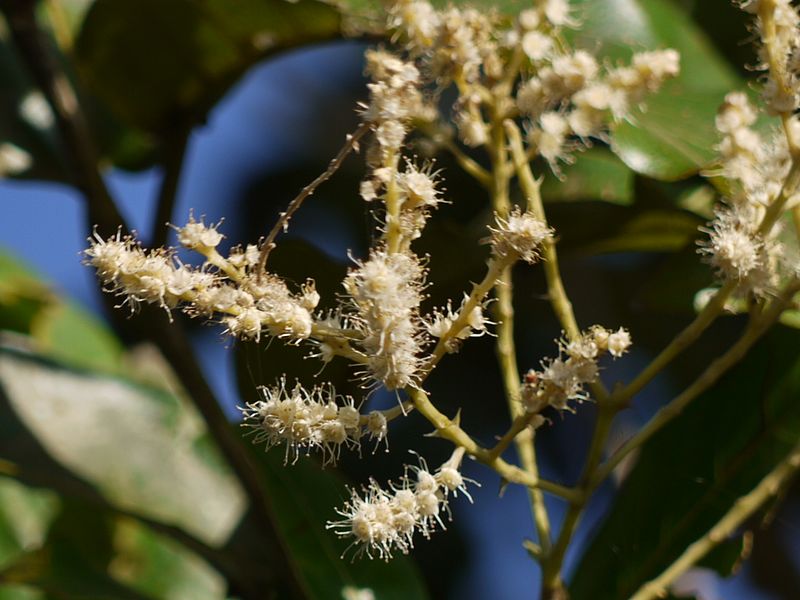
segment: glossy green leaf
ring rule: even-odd
[[[683,414],[658,433],[646,444],[618,494],[612,508],[574,572],[578,574],[571,585],[572,598],[578,600],[602,598],[610,600],[627,598],[643,583],[659,574],[691,543],[706,533],[731,506],[736,499],[752,490],[764,475],[787,454],[800,435],[800,358],[797,353],[800,332],[782,328],[774,331],[751,351],[744,362],[740,363],[713,388],[694,401]]]
[[[661,92],[649,98],[644,109],[635,111],[630,122],[622,122],[614,127],[612,133],[612,150],[634,171],[658,179],[672,181],[685,178],[697,172],[712,162],[716,156],[714,146],[719,138],[714,126],[714,118],[729,88],[716,91],[696,91],[688,88],[679,83],[671,83]]]
[[[545,202],[557,202],[583,200],[598,200],[623,205],[631,205],[634,198],[634,173],[611,152],[604,148],[597,147],[578,154],[575,163],[562,167],[562,176],[558,178],[552,175],[546,176],[541,189],[542,196]]]
[[[573,3],[583,25],[570,36],[576,44],[594,50],[599,46],[599,54],[614,60],[628,60],[632,52],[649,49],[675,48],[682,55],[680,76],[662,91],[646,100],[646,111],[635,110],[630,122],[619,123],[612,131],[612,148],[630,168],[637,172],[659,179],[676,180],[697,172],[714,157],[713,147],[718,137],[714,129],[714,116],[725,94],[732,89],[743,87],[735,72],[710,43],[705,34],[679,6],[668,0],[584,0]]]
[[[568,35],[575,44],[592,49],[598,49],[598,53],[613,60],[627,60],[633,52],[648,49],[675,48],[683,57],[680,76],[678,80],[686,89],[694,91],[718,91],[742,84],[736,73],[709,41],[706,35],[693,21],[688,13],[671,0],[572,0],[571,4],[582,25]]]
[[[80,71],[90,90],[98,96],[126,123],[149,131],[163,133],[201,121],[209,109],[250,65],[265,56],[297,45],[330,39],[339,34],[339,12],[331,5],[315,0],[288,2],[281,0],[171,0],[97,0],[88,12],[76,44],[76,55]]]

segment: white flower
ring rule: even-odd
[[[321,450],[324,464],[338,460],[341,447],[358,448],[362,434],[360,413],[355,407],[351,398],[337,396],[332,386],[317,386],[309,391],[298,384],[287,390],[285,379],[281,379],[276,386],[258,388],[263,398],[240,409],[244,414],[243,426],[249,429],[253,435],[253,444],[265,443],[267,449],[279,445],[286,444],[286,461],[295,462],[302,451]]]
[[[522,48],[525,53],[531,60],[538,61],[547,57],[551,52],[553,45],[553,39],[549,36],[537,31],[527,31],[522,37]]]
[[[202,220],[196,222],[192,215],[185,226],[177,229],[179,242],[185,247],[195,250],[201,253],[206,253],[216,248],[222,240],[224,236],[217,231],[218,224],[210,227],[205,225]]]
[[[335,510],[342,519],[327,522],[327,528],[332,529],[341,537],[352,537],[356,557],[365,554],[370,558],[390,559],[396,551],[405,554],[413,547],[414,532],[419,532],[427,538],[438,526],[443,529],[442,510],[447,508],[448,494],[460,492],[472,500],[466,490],[466,483],[474,481],[462,477],[458,469],[464,454],[464,449],[459,447],[435,474],[429,471],[424,460],[420,459],[421,465],[409,468],[417,474],[414,480],[408,477],[408,468],[398,485],[390,485],[388,490],[382,489],[374,479],[359,492],[352,490],[350,498],[342,508]]]
[[[496,215],[496,228],[490,228],[491,234],[491,241],[495,254],[502,257],[516,255],[526,262],[533,263],[539,261],[539,249],[542,243],[552,237],[552,230],[543,222],[529,212],[522,213],[519,208],[515,208],[505,220]]]

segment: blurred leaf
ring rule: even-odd
[[[343,587],[370,588],[378,600],[425,600],[428,596],[421,578],[411,559],[403,556],[397,556],[389,562],[352,558],[353,549],[343,556],[351,540],[341,540],[325,528],[325,521],[339,519],[334,511],[350,494],[332,471],[322,470],[313,458],[302,458],[296,464],[289,466],[283,464],[284,453],[279,449],[266,453],[254,447],[270,490],[270,496],[276,513],[280,517],[277,522],[295,565],[302,575],[308,597],[314,600],[340,599]]]
[[[669,0],[572,0],[571,4],[582,26],[569,32],[569,36],[576,45],[598,51],[598,55],[614,60],[628,60],[633,52],[655,49],[674,48],[681,53],[681,73],[677,81],[689,91],[718,91],[740,86],[741,82],[736,73],[709,41],[705,32],[697,26],[687,12]]]
[[[79,69],[89,89],[98,95],[126,123],[154,132],[166,132],[181,123],[184,127],[203,120],[205,114],[248,67],[265,56],[297,45],[331,39],[339,34],[339,14],[333,6],[316,0],[285,1],[281,0],[171,0],[97,0],[88,12],[75,46]]]
[[[706,533],[732,505],[736,499],[752,490],[769,470],[788,453],[800,435],[800,357],[797,352],[800,332],[779,327],[750,351],[746,360],[729,373],[713,388],[697,399],[683,414],[654,436],[643,448],[635,466],[620,490],[610,512],[574,572],[580,574],[571,584],[573,600],[628,598],[641,584],[659,574],[691,543]]]
[[[10,410],[34,436],[52,458],[82,479],[89,482],[113,504],[132,513],[177,526],[211,546],[223,544],[241,519],[245,508],[243,492],[229,473],[220,469],[220,460],[208,461],[197,449],[197,440],[205,435],[199,419],[166,393],[117,378],[96,376],[66,368],[30,355],[0,348],[0,383],[8,403],[4,410]],[[26,456],[14,457],[13,446],[4,447],[13,439],[7,433],[0,442],[1,453],[20,463]]]
[[[0,330],[8,330],[20,333],[29,333],[35,317],[48,305],[55,299],[49,290],[28,268],[15,258],[6,252],[0,251]]]
[[[634,171],[658,179],[672,181],[685,178],[697,172],[712,161],[717,154],[713,149],[719,137],[714,125],[714,118],[729,88],[713,91],[695,91],[674,83],[667,85],[663,91],[649,98],[644,109],[634,111],[630,121],[621,122],[612,129],[612,150]]]
[[[109,572],[116,580],[149,597],[156,598],[185,598],[195,600],[221,600],[225,598],[226,582],[201,559],[170,539],[159,535],[132,519],[119,519],[115,525],[113,535],[114,556],[109,565]]]
[[[554,176],[545,177],[541,191],[545,202],[584,200],[598,200],[623,205],[630,205],[633,201],[634,173],[611,152],[605,148],[595,147],[576,155],[576,163],[562,167],[563,176],[559,179]]]
[[[103,585],[105,590],[103,597],[130,597],[130,592],[107,594],[120,591],[112,579],[152,598],[189,598],[201,600],[223,600],[226,583],[208,564],[182,546],[130,518],[113,518],[106,512],[72,499],[65,504],[64,514],[60,515],[62,503],[53,492],[27,487],[12,479],[4,477],[0,479],[0,569],[3,579],[42,585],[59,593],[75,590],[76,581],[100,579],[92,585]],[[35,589],[16,586],[5,591],[0,587],[0,598],[43,598],[42,593]]]
[[[123,351],[122,345],[104,323],[73,303],[52,304],[36,314],[31,323],[31,334],[38,343],[42,352],[75,366],[111,372],[119,369]]]
[[[708,264],[703,263],[695,248],[691,245],[683,250],[665,257],[659,266],[653,271],[635,296],[635,301],[645,312],[675,315],[691,315],[695,313],[694,302],[697,291],[707,287],[713,282],[712,270]]]
[[[8,477],[0,477],[0,572],[25,553],[39,549],[44,545],[49,528],[58,510],[59,503],[54,494],[48,491],[31,489]]]
[[[698,222],[695,218],[684,213],[661,211],[650,211],[638,215],[633,218],[611,237],[588,246],[585,250],[592,254],[622,252],[677,251],[684,248],[696,237]]]
[[[674,48],[681,53],[681,74],[662,91],[646,99],[646,110],[635,110],[630,120],[619,124],[612,130],[612,148],[633,171],[658,179],[677,180],[696,172],[714,158],[713,148],[717,135],[714,129],[714,116],[726,92],[743,85],[738,77],[686,12],[669,0],[580,0],[573,3],[583,26],[569,35],[576,44],[594,51],[600,44],[599,55],[615,60],[628,60],[632,52],[650,49]]]
[[[51,290],[41,280],[32,268],[7,253],[0,252],[0,330],[10,330],[32,336],[38,351],[73,365],[107,371],[119,371],[123,348],[106,324],[74,303],[64,299]]]
[[[7,584],[0,584],[0,600],[45,600],[46,597],[42,591],[33,587],[25,585]]]
[[[28,553],[2,574],[5,581],[29,584],[54,593],[55,597],[80,598],[102,598],[112,600],[142,600],[142,596],[116,582],[106,571],[112,556],[110,541],[111,522],[107,515],[84,505],[66,501],[51,529],[46,546],[34,552]]]
[[[34,85],[11,43],[10,34],[0,35],[0,177],[9,176],[38,179],[68,180],[60,154],[54,123],[54,116],[43,96]],[[5,19],[0,15],[0,32],[7,30]]]

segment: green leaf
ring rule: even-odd
[[[60,297],[43,282],[33,269],[9,254],[0,251],[0,330],[8,330],[30,335],[38,351],[75,366],[112,372],[120,370],[123,348],[106,324],[74,303]]]
[[[152,132],[163,133],[201,121],[205,114],[248,67],[263,57],[297,45],[330,39],[340,34],[339,12],[331,5],[315,0],[288,2],[281,0],[126,0],[97,0],[88,12],[76,44],[78,67],[89,89],[102,99],[118,117],[127,123]]]
[[[579,251],[588,254],[608,254],[616,252],[675,252],[683,249],[697,237],[697,227],[701,222],[694,216],[680,211],[662,210],[650,210],[632,214],[628,219],[617,224],[615,229],[609,228],[600,239],[586,241]]]
[[[10,414],[28,431],[57,463],[94,487],[113,505],[138,515],[176,526],[212,546],[223,545],[242,518],[246,505],[242,490],[229,472],[220,469],[221,460],[207,460],[208,451],[198,452],[197,442],[205,436],[204,427],[196,415],[166,393],[118,378],[99,376],[69,369],[27,354],[0,347],[0,384],[7,403],[4,407],[6,427],[13,427]],[[11,441],[22,433],[11,428],[0,437],[0,455],[20,463],[31,459],[31,455],[20,454],[25,447]],[[23,464],[25,468],[37,468],[35,464]]]
[[[635,110],[629,122],[620,123],[612,130],[612,148],[629,167],[635,171],[657,179],[676,180],[697,172],[714,157],[713,147],[717,138],[714,128],[714,116],[725,94],[732,89],[742,87],[742,82],[684,10],[667,0],[584,0],[573,3],[583,25],[570,35],[575,44],[594,50],[600,45],[599,54],[613,60],[628,60],[633,51],[673,47],[681,53],[681,75],[662,91],[646,100],[646,110]]]
[[[116,580],[148,597],[157,598],[190,598],[194,600],[224,600],[226,585],[224,579],[204,561],[173,540],[157,534],[133,519],[119,519],[115,524],[112,538],[114,557],[109,566],[109,573]]]
[[[33,587],[26,585],[8,584],[0,585],[0,600],[45,600],[46,597],[42,591]]]
[[[36,314],[31,323],[31,334],[38,343],[40,351],[72,365],[102,371],[114,372],[120,369],[123,347],[111,331],[103,322],[73,303],[61,303],[51,305]]]
[[[59,504],[54,494],[45,490],[37,490],[31,489],[8,477],[0,477],[0,570],[4,569],[25,553],[40,549],[45,543],[49,528],[58,510]]]
[[[800,332],[782,328],[774,331],[751,351],[747,358],[713,388],[694,401],[683,414],[658,433],[644,446],[634,468],[623,484],[610,512],[575,570],[577,576],[570,586],[574,600],[602,598],[610,600],[627,598],[643,583],[659,574],[691,543],[706,533],[732,505],[734,501],[754,488],[765,474],[787,454],[800,435],[800,358],[796,350],[800,341]]]
[[[553,176],[546,177],[542,185],[541,192],[545,202],[557,202],[583,200],[598,200],[623,205],[629,205],[633,203],[634,173],[611,152],[605,148],[595,147],[577,155],[575,163],[562,168],[563,175],[560,179]]]
[[[634,171],[656,179],[671,181],[682,179],[696,173],[714,160],[716,153],[713,148],[719,138],[714,125],[714,118],[729,88],[713,91],[697,91],[683,86],[679,83],[671,83],[661,92],[648,99],[644,110],[636,110],[631,117],[631,121],[619,123],[612,129],[612,150]]]
[[[574,31],[569,32],[569,36],[576,45],[596,50],[599,55],[614,60],[627,60],[633,52],[648,49],[674,48],[681,53],[681,73],[678,80],[686,89],[697,91],[716,91],[740,86],[741,82],[735,72],[685,10],[669,0],[572,0],[571,4],[582,25]]]

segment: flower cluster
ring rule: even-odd
[[[242,410],[244,416],[243,425],[253,433],[253,444],[265,443],[267,449],[286,443],[286,461],[295,462],[301,453],[316,450],[322,451],[323,465],[334,462],[338,459],[342,447],[351,448],[360,448],[360,440],[366,435],[379,442],[387,436],[386,417],[376,410],[363,417],[350,397],[338,398],[332,386],[318,386],[308,391],[298,383],[288,390],[284,378],[276,386],[258,388],[263,399],[247,404]]]
[[[531,264],[538,262],[539,258],[539,249],[543,242],[552,238],[552,230],[543,222],[530,212],[522,212],[519,208],[515,208],[506,219],[496,216],[496,227],[490,228],[492,249],[497,257],[517,257]]]
[[[328,169],[293,200],[262,246],[249,245],[224,252],[220,227],[193,219],[175,230],[181,248],[146,249],[132,236],[92,237],[85,254],[108,290],[121,295],[132,308],[144,302],[221,324],[232,337],[258,341],[270,337],[311,348],[311,355],[324,363],[345,358],[368,387],[379,386],[410,399],[389,410],[361,413],[362,401],[337,395],[332,386],[287,385],[285,374],[276,385],[260,388],[260,397],[242,408],[243,424],[254,443],[284,447],[287,464],[313,452],[321,455],[323,465],[336,462],[344,449],[359,451],[366,438],[378,445],[386,440],[391,420],[416,409],[458,446],[451,458],[432,473],[423,460],[385,489],[372,480],[337,512],[342,518],[327,525],[341,536],[353,538],[357,554],[386,559],[410,551],[416,533],[426,536],[443,526],[450,496],[468,492],[459,468],[467,447],[478,458],[487,454],[465,443],[456,417],[446,429],[440,426],[445,418],[426,397],[424,381],[447,354],[457,352],[468,338],[491,333],[492,323],[485,314],[494,294],[501,298],[503,273],[517,262],[536,263],[551,252],[554,234],[529,183],[536,180],[528,162],[544,158],[554,169],[593,138],[603,139],[609,123],[622,118],[678,71],[678,55],[673,49],[638,53],[625,65],[603,64],[586,51],[568,49],[561,29],[576,25],[567,0],[541,0],[515,18],[469,8],[435,8],[426,0],[398,0],[390,10],[389,21],[394,49],[368,50],[366,56],[369,95],[359,109],[361,124]],[[321,297],[311,279],[297,286],[268,271],[266,263],[275,238],[299,206],[364,141],[366,173],[358,191],[373,215],[375,230],[369,252],[355,258],[337,293],[327,289],[330,305],[320,310]],[[445,148],[468,173],[492,191],[495,214],[485,233],[488,267],[485,275],[460,298],[445,299],[440,308],[426,308],[427,258],[414,251],[429,218],[445,200],[440,173],[431,159],[419,160],[408,151],[422,136],[433,150]],[[559,354],[527,374],[520,393],[533,422],[546,406],[567,410],[570,402],[589,398],[585,386],[597,380],[601,355],[621,356],[632,343],[627,330],[610,331],[597,326],[571,341],[559,341]],[[749,134],[751,114],[720,116],[720,124],[731,134],[729,172],[751,165],[759,174],[741,185],[745,197],[752,198],[759,183],[778,176],[757,164],[767,150]],[[716,225],[712,250],[717,269],[747,272],[760,268],[766,257],[749,266]],[[527,210],[514,205],[509,192],[515,174],[528,198]],[[189,250],[203,257],[197,267],[184,263],[178,253]],[[523,471],[510,465],[504,474],[497,459],[491,466],[504,476]],[[444,106],[445,89],[456,93],[452,106]],[[489,168],[477,156],[485,145]],[[760,241],[756,250],[768,254],[768,243]],[[505,320],[503,300],[497,315]]]
[[[561,410],[569,410],[568,401],[584,401],[588,397],[583,385],[596,381],[599,369],[597,362],[602,355],[607,353],[616,358],[622,356],[632,343],[629,332],[623,328],[614,331],[610,331],[600,326],[594,326],[587,332],[583,333],[579,339],[569,342],[559,341],[560,351],[558,357],[544,360],[539,371],[530,369],[524,377],[520,395],[526,410],[530,413],[538,413],[548,406]]]
[[[352,322],[362,335],[359,345],[369,357],[367,375],[381,382],[390,390],[400,389],[408,385],[413,385],[420,362],[419,356],[423,339],[418,314],[424,277],[424,271],[415,255],[403,253],[390,254],[382,250],[372,251],[369,259],[350,272],[344,283],[345,288],[355,308]]]
[[[390,14],[389,26],[395,31],[395,38],[404,41],[408,54],[419,62],[421,71],[430,82],[455,82],[460,94],[455,106],[455,118],[461,140],[469,146],[477,147],[488,143],[490,125],[483,116],[488,112],[504,111],[508,117],[523,116],[528,126],[528,139],[532,155],[542,155],[555,169],[558,160],[570,161],[570,152],[591,137],[603,137],[609,121],[623,119],[651,93],[679,73],[679,55],[674,49],[636,53],[630,64],[604,67],[589,53],[583,50],[572,51],[564,46],[561,28],[575,26],[567,0],[548,0],[521,12],[515,21],[508,21],[493,13],[483,13],[472,8],[458,9],[453,6],[437,11],[425,0],[399,0]],[[495,97],[498,82],[517,80],[507,76],[510,63],[515,65],[521,80],[514,95],[499,105]]]
[[[800,64],[798,52],[800,45],[800,16],[790,0],[741,0],[737,3],[747,12],[755,15],[754,29],[761,41],[759,51],[760,69],[767,72],[763,93],[765,104],[772,114],[790,113],[798,107],[800,84],[798,77],[800,73]]]
[[[390,485],[388,490],[382,488],[374,479],[360,491],[353,490],[351,497],[337,512],[343,519],[328,522],[328,528],[333,530],[341,537],[355,538],[350,547],[357,546],[356,556],[366,553],[368,557],[373,558],[373,554],[382,559],[389,560],[395,551],[405,555],[413,546],[413,535],[418,532],[427,538],[438,527],[445,528],[441,513],[448,510],[448,498],[450,494],[456,495],[459,491],[472,501],[465,484],[473,481],[463,478],[459,469],[465,450],[460,447],[435,473],[431,473],[423,459],[419,467],[410,467],[397,485]],[[408,476],[408,470],[414,474],[413,478]]]
[[[701,241],[699,251],[712,266],[720,280],[736,282],[739,294],[767,295],[775,289],[778,283],[783,251],[782,245],[778,241],[780,227],[778,223],[763,225],[769,207],[781,198],[792,161],[787,136],[800,136],[800,123],[794,117],[786,119],[786,131],[774,131],[765,136],[753,129],[758,113],[743,92],[732,92],[727,95],[716,119],[716,126],[722,138],[717,148],[720,156],[720,173],[728,182],[728,191],[725,204],[716,208],[714,220],[703,230],[709,237]]]
[[[285,282],[276,276],[268,275],[259,278],[255,271],[259,252],[254,245],[233,249],[226,259],[215,250],[222,238],[215,228],[191,219],[186,226],[178,229],[178,238],[183,245],[200,253],[206,258],[204,264],[196,268],[181,263],[174,249],[145,250],[132,236],[117,235],[106,240],[97,235],[90,238],[90,247],[85,251],[86,262],[95,268],[106,289],[124,297],[133,309],[141,302],[156,304],[168,310],[179,307],[189,314],[207,316],[218,315],[231,334],[241,338],[258,340],[265,329],[273,336],[297,340],[307,339],[311,334],[313,323],[312,312],[320,299],[311,281],[295,294],[291,292]]]

